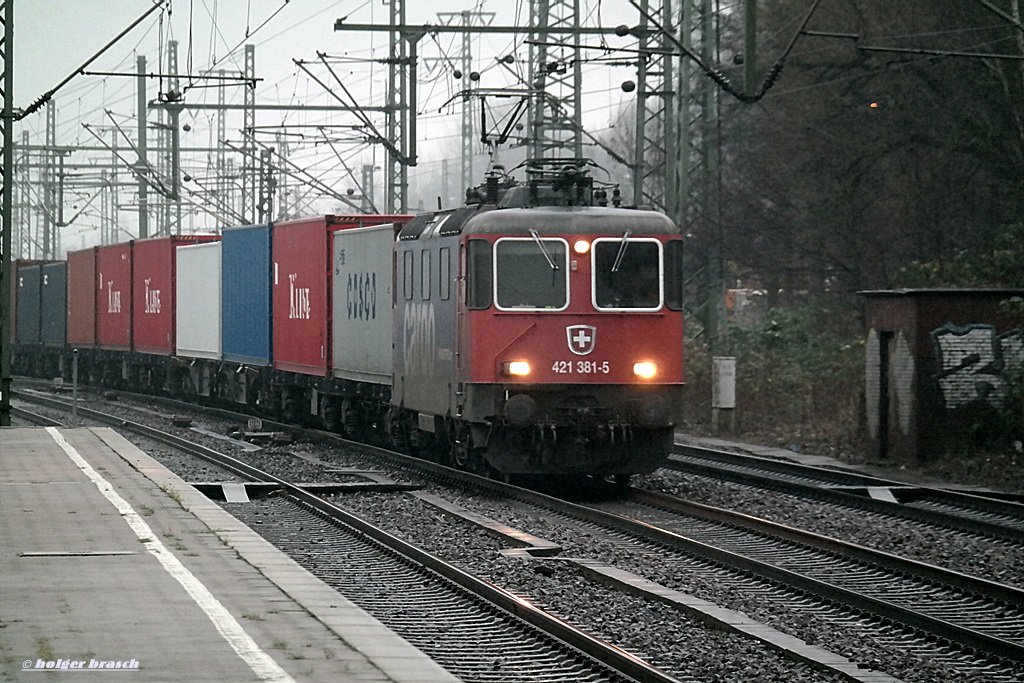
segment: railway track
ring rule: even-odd
[[[675,470],[821,500],[840,503],[863,510],[921,522],[1024,544],[1024,496],[994,492],[965,491],[913,485],[850,471],[815,467],[769,458],[702,447],[677,445],[668,467]]]
[[[723,512],[690,507],[683,511],[669,498],[659,499],[634,490],[629,498],[581,505],[553,499],[394,454],[379,452],[378,457],[410,467],[437,480],[456,481],[478,492],[470,497],[478,502],[481,490],[495,507],[493,518],[525,519],[530,527],[509,535],[509,543],[521,546],[523,537],[542,538],[541,529],[557,526],[552,546],[574,549],[564,538],[581,535],[606,539],[619,551],[626,550],[634,558],[615,567],[597,562],[578,562],[576,569],[602,582],[655,599],[658,588],[685,594],[686,576],[700,576],[702,582],[723,587],[726,593],[759,597],[762,612],[780,609],[819,622],[831,622],[850,633],[853,639],[864,639],[941,663],[955,671],[996,681],[1020,681],[1022,617],[1018,606],[1024,603],[1016,589],[966,577],[951,578],[953,573],[819,538],[816,547],[803,532],[766,527],[762,521],[723,517]],[[457,516],[460,506],[430,501],[443,514]],[[481,512],[466,513],[466,523],[478,524]],[[644,573],[662,580],[662,585],[643,577]],[[346,504],[359,497],[343,496]],[[480,510],[476,503],[464,509]]]
[[[728,478],[663,469],[657,475],[639,480],[637,486],[647,491],[669,493],[676,497],[711,506],[740,510],[749,515],[848,541],[1001,583],[1024,588],[1024,533],[1001,528],[997,533],[979,532],[975,525],[950,524],[948,515],[921,509],[905,509],[898,504],[868,500],[862,496],[839,493],[815,485],[794,490],[777,486],[774,479],[747,478],[742,484]],[[817,468],[800,467],[801,473],[806,478],[817,473]],[[833,475],[827,470],[819,476],[826,479]],[[709,457],[716,458],[719,454],[713,451]]]
[[[755,574],[829,600],[858,607],[864,611],[1024,665],[1024,590],[977,578],[733,512],[686,503],[678,499],[636,491],[625,501],[595,505],[590,516],[650,539],[722,563],[724,553],[735,554],[727,563],[738,568],[746,566]]]

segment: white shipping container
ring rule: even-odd
[[[392,372],[392,253],[395,236],[395,225],[389,224],[371,227],[339,230],[334,232],[333,247],[333,377],[379,384],[390,384]]]
[[[176,299],[177,303],[176,320],[177,356],[219,360],[221,353],[221,244],[219,241],[195,245],[177,247]]]

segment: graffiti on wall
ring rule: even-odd
[[[1006,372],[1010,369],[1024,364],[1024,330],[1016,329],[1000,335],[996,333],[995,327],[988,324],[974,324],[961,327],[949,323],[931,332],[940,369],[936,377],[946,409],[951,410],[977,400],[997,408],[1001,406],[1006,398],[1008,387]]]

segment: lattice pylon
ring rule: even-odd
[[[579,24],[580,0],[531,0],[531,43],[529,51],[529,72],[530,86],[535,93],[530,102],[528,121],[532,158],[557,157],[581,157],[583,148],[582,123],[582,71]],[[556,48],[548,43],[570,46]]]
[[[638,43],[636,121],[634,148],[633,201],[638,204],[645,204],[666,212],[670,211],[673,190],[676,186],[676,124],[677,92],[674,77],[676,70],[672,38],[659,32],[647,23],[646,14],[655,17],[662,26],[673,26],[673,0],[640,0],[641,9],[638,27]]]

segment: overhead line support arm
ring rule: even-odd
[[[483,33],[504,34],[529,33],[528,29],[521,26],[479,26],[422,24],[424,25],[409,25],[398,30],[403,33],[417,33],[424,35],[438,33]],[[380,24],[346,23],[341,18],[335,22],[334,31],[364,31],[389,32],[394,29],[388,25]],[[616,28],[590,27],[579,27],[580,35],[616,35]]]

